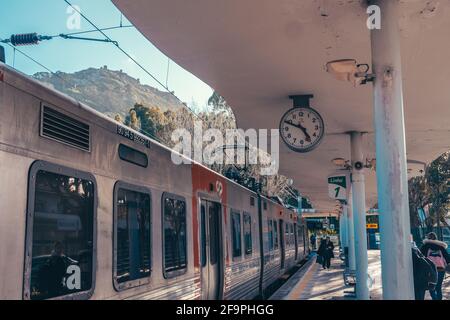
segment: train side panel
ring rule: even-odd
[[[225,293],[224,298],[232,300],[243,299],[250,299],[256,297],[259,293],[260,269],[261,260],[260,255],[259,228],[258,207],[257,194],[250,191],[232,182],[228,181],[228,213],[228,223],[226,232],[229,236],[227,239],[227,255],[229,257],[225,271]],[[239,208],[235,204],[240,204]]]
[[[165,277],[162,264],[163,229],[162,224],[162,194],[169,192],[184,198],[187,204],[191,204],[192,192],[191,167],[186,165],[177,166],[172,163],[169,150],[154,142],[148,148],[117,134],[118,125],[70,98],[51,90],[32,80],[1,65],[0,69],[3,80],[0,84],[0,108],[2,116],[0,120],[0,178],[1,182],[0,211],[0,238],[3,244],[0,249],[0,267],[9,273],[0,284],[0,297],[6,299],[19,299],[23,297],[24,277],[24,267],[27,202],[29,198],[28,191],[29,171],[35,161],[41,161],[91,174],[96,182],[95,193],[99,203],[95,209],[95,232],[96,254],[93,261],[95,270],[93,284],[95,289],[91,298],[98,299],[156,298],[163,299],[196,299],[200,297],[199,274],[195,272],[194,265],[193,221],[191,205],[186,205],[186,247],[187,265],[184,272],[172,277]],[[146,187],[151,196],[151,274],[145,284],[124,290],[117,291],[113,284],[113,218],[114,206],[113,201],[114,187],[118,181],[139,187]],[[40,136],[41,112],[44,105],[80,122],[89,125],[91,146],[88,152]],[[120,159],[117,151],[120,143],[147,155],[150,164],[145,169]]]
[[[70,264],[79,266],[85,280],[88,273],[92,280],[78,295],[64,294],[58,298],[125,299],[205,299],[205,274],[202,220],[202,206],[221,211],[219,215],[208,227],[210,233],[217,226],[219,274],[214,276],[218,299],[252,299],[276,280],[295,263],[295,252],[299,261],[309,252],[305,225],[293,218],[294,213],[268,198],[261,197],[260,208],[257,194],[198,164],[175,165],[171,159],[171,150],[108,118],[92,109],[5,66],[0,64],[0,205],[0,270],[5,275],[0,282],[0,299],[29,299],[40,292],[32,292],[30,284],[38,273],[32,268],[61,250]],[[75,126],[89,126],[88,150],[42,136],[44,110],[55,112]],[[129,225],[144,221],[148,222],[149,241],[141,239],[134,229],[129,229],[128,240],[141,244],[128,250],[121,249],[127,241],[118,242],[119,230],[123,235],[124,225],[122,205],[134,196],[138,210],[126,213]],[[136,264],[136,253],[149,243],[150,251],[142,255],[149,263],[148,275],[140,277],[125,273],[125,280],[118,280],[119,269],[124,265]],[[80,218],[74,213],[85,199],[93,199],[87,206],[92,212]],[[87,248],[73,248],[89,230],[93,236],[87,240]],[[179,241],[174,241],[175,225],[186,228],[177,234]],[[124,147],[133,157],[126,158],[120,150]],[[50,125],[67,126],[52,118]],[[40,256],[32,256],[36,246],[41,252]],[[37,229],[36,217],[45,222]],[[49,230],[37,230],[46,224]],[[58,238],[52,237],[52,233],[64,235]],[[297,232],[297,251],[295,247],[295,232]],[[78,252],[75,258],[69,252]],[[144,219],[148,211],[149,221]],[[147,163],[138,162],[146,158]]]
[[[283,215],[282,207],[278,204],[266,198],[262,197],[262,215],[264,246],[264,265],[262,279],[262,290],[265,290],[282,275],[281,260],[281,238],[279,230],[279,222]]]

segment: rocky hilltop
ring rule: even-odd
[[[171,94],[157,89],[148,85],[141,84],[139,80],[132,77],[121,71],[109,70],[106,66],[99,69],[91,68],[73,73],[58,72],[54,74],[43,72],[35,74],[34,77],[44,83],[92,107],[97,110],[110,116],[118,114],[125,115],[137,102],[146,106],[152,106],[159,107],[162,111],[171,110],[176,110],[182,107],[181,103]]]

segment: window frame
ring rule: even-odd
[[[206,264],[207,251],[206,240],[207,242],[206,224],[207,224],[206,220],[207,214],[206,210],[206,206],[203,205],[203,201],[201,199],[200,204],[200,225],[199,229],[200,237],[199,236],[200,242],[200,267],[202,268],[206,267],[207,262]],[[202,208],[204,208],[204,212],[202,212]]]
[[[296,239],[295,228],[296,228],[293,222],[292,225],[292,234],[291,232],[292,242],[293,242],[292,245],[295,246],[296,246]]]
[[[118,292],[128,289],[145,285],[150,283],[150,281],[153,269],[153,255],[152,244],[153,246],[152,238],[153,234],[152,229],[152,196],[151,191],[148,187],[139,186],[127,183],[119,180],[115,183],[113,191],[113,260],[112,272],[113,284],[114,289]],[[150,273],[147,277],[126,281],[120,284],[117,280],[117,211],[117,205],[118,193],[119,189],[124,189],[129,191],[141,193],[148,194],[150,199]]]
[[[120,160],[128,163],[145,169],[148,168],[149,163],[149,159],[147,154],[141,151],[122,143],[120,143],[117,149],[117,153],[119,157]],[[124,157],[122,153],[120,152],[124,150],[124,148],[125,150],[134,152],[144,157],[145,159],[145,164],[141,164],[135,161],[133,161]]]
[[[290,246],[290,223],[286,221],[284,221],[284,226],[283,233],[285,248],[291,247]]]
[[[92,273],[91,278],[92,282],[89,290],[51,298],[51,300],[86,300],[93,296],[96,283],[97,255],[97,213],[98,201],[97,182],[94,175],[90,173],[72,168],[41,160],[35,160],[30,166],[28,177],[28,186],[27,203],[26,222],[25,245],[25,250],[22,291],[23,299],[27,300],[31,300],[31,291],[30,293],[32,263],[33,233],[36,189],[36,180],[38,171],[45,171],[55,174],[78,178],[92,182],[94,190],[93,207],[93,219],[92,223],[93,227],[92,234]]]
[[[277,219],[273,219],[273,250],[276,251],[280,249],[280,240],[282,240],[278,238],[279,230],[279,222]]]
[[[189,266],[189,245],[188,240],[189,242],[188,231],[188,204],[185,197],[175,194],[168,192],[163,192],[161,199],[161,238],[162,252],[162,267],[163,277],[166,279],[170,279],[187,273]],[[185,203],[185,217],[186,233],[185,231],[186,243],[185,245],[186,249],[186,266],[182,269],[167,272],[165,264],[165,246],[164,223],[164,216],[165,210],[164,203],[166,198],[182,201]]]
[[[267,219],[268,233],[267,231],[268,237],[268,251],[269,253],[274,251],[274,240],[273,223],[273,219],[269,218]]]
[[[231,248],[232,252],[231,252],[233,260],[237,260],[243,256],[242,238],[242,221],[241,212],[237,210],[231,209],[230,210],[231,238],[232,242],[231,244]],[[235,228],[234,227],[234,216],[237,216],[235,215],[239,216],[239,229],[240,249],[240,254],[235,256],[234,254],[235,252],[234,243],[235,245],[234,232]]]
[[[248,257],[253,255],[253,238],[252,221],[252,217],[250,213],[244,211],[243,214],[242,218],[243,238],[244,245],[243,248],[244,256]],[[251,252],[247,253],[246,241],[245,226],[245,218],[248,217],[250,222],[250,251]]]
[[[294,228],[294,224],[295,223],[291,222],[290,232],[291,242],[291,246],[294,247],[295,247],[295,239]]]

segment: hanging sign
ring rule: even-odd
[[[329,197],[336,200],[347,200],[347,177],[348,176],[340,174],[342,175],[335,175],[328,177],[328,185]]]

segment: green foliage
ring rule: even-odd
[[[208,101],[209,110],[199,113],[197,117],[185,108],[180,108],[176,110],[168,110],[164,112],[157,106],[146,106],[137,102],[130,110],[125,120],[125,124],[162,143],[170,147],[174,147],[174,143],[171,138],[172,132],[178,128],[183,128],[189,131],[193,135],[194,122],[201,119],[203,129],[214,128],[218,129],[223,132],[227,129],[236,129],[236,122],[232,110],[228,105],[223,97],[216,92],[214,92]],[[297,199],[287,190],[286,186],[287,178],[281,175],[276,175],[268,177],[263,177],[259,174],[262,164],[248,164],[244,166],[215,164],[210,166],[211,169],[226,176],[251,189],[259,190],[265,195],[269,197],[274,197],[278,196],[291,205],[297,207]],[[256,148],[253,145],[248,148]],[[304,207],[308,206],[306,201]]]
[[[430,227],[437,223],[438,219],[441,224],[445,224],[444,216],[446,216],[449,209],[449,199],[450,191],[448,186],[448,182],[450,178],[450,152],[446,152],[428,165],[425,171],[425,175],[422,177],[416,177],[409,180],[409,195],[410,213],[412,225],[414,227],[418,226],[418,216],[417,209],[422,208],[428,204],[430,207],[430,216],[425,223]]]

